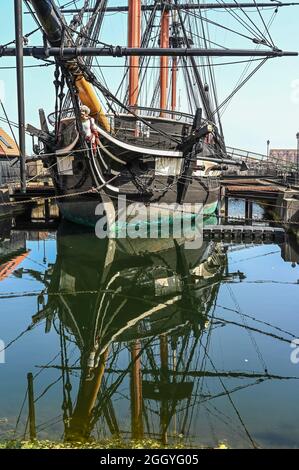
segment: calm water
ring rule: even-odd
[[[170,240],[139,240],[100,241],[93,233],[63,222],[55,233],[23,232],[10,229],[10,221],[4,221],[0,228],[0,337],[6,346],[4,363],[0,364],[0,439],[28,436],[27,372],[33,372],[37,436],[41,439],[76,439],[101,438],[119,434],[125,438],[148,436],[168,442],[182,442],[189,446],[214,446],[223,441],[232,447],[299,447],[298,405],[299,363],[293,363],[290,356],[299,357],[289,343],[299,336],[298,310],[299,292],[299,249],[297,243],[252,245],[241,245],[206,242],[197,250],[185,249],[183,242]],[[263,215],[257,207],[256,216]]]

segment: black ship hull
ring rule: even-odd
[[[218,204],[220,188],[219,171],[213,169],[209,162],[201,162],[199,157],[215,153],[213,146],[204,143],[199,155],[194,157],[186,172],[184,154],[169,146],[169,142],[163,142],[154,135],[151,139],[142,135],[132,137],[130,129],[117,138],[103,130],[96,146],[91,144],[83,143],[84,149],[78,135],[74,119],[64,119],[61,123],[61,133],[62,137],[59,150],[55,152],[55,157],[49,158],[48,164],[51,168],[54,183],[58,196],[57,200],[62,216],[69,221],[88,226],[96,226],[100,213],[99,204],[106,205],[110,202],[116,212],[116,218],[120,200],[129,208],[133,204],[143,204],[152,211],[159,211],[162,205],[172,205],[171,212],[176,213],[197,211],[200,204],[202,213],[206,215],[214,213]],[[181,123],[171,122],[170,124],[175,133],[181,132]]]
[[[62,217],[69,221],[86,226],[94,227],[98,221],[101,214],[97,214],[99,204],[102,204],[105,209],[109,201],[117,211],[117,204],[125,195],[127,207],[130,207],[132,203],[136,202],[145,203],[141,196],[135,200],[130,197],[130,193],[118,193],[118,196],[107,188],[96,193],[83,194],[78,190],[78,195],[72,190],[59,191],[58,195],[63,197],[57,200]],[[192,184],[193,187],[188,196],[188,204],[203,205],[203,216],[214,214],[218,204],[220,187],[218,180],[210,180],[208,183],[194,180]],[[168,191],[161,198],[161,194],[152,197],[150,202],[152,211],[153,208],[159,210],[159,204],[169,204],[170,206],[175,203],[172,192]],[[85,189],[90,192],[91,186]]]

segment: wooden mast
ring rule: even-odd
[[[105,370],[107,357],[108,357],[108,347],[100,357],[98,366],[93,371],[93,376],[91,380],[87,377],[88,373],[88,369],[86,367],[83,371],[76,406],[70,421],[70,425],[65,434],[65,441],[83,440],[89,438],[90,430],[90,422],[92,418],[92,414],[101,386]]]
[[[171,102],[171,109],[172,111],[176,111],[177,103],[177,58],[175,57],[173,57],[172,62],[172,83]]]
[[[168,78],[168,70],[169,60],[167,56],[162,56],[160,59],[160,108],[164,111],[167,107],[167,100]],[[161,20],[160,43],[160,48],[169,48],[169,20],[170,16],[168,8],[165,8],[161,16]],[[161,117],[165,116],[165,112],[161,111]]]
[[[177,103],[177,70],[178,60],[176,56],[175,55],[172,59],[172,77],[171,84],[172,82],[171,95],[171,109],[172,111],[176,111]],[[174,47],[173,42],[174,39],[175,41],[177,30],[177,12],[178,11],[174,10],[172,18],[172,47]],[[177,47],[177,44],[174,46]],[[174,115],[173,118],[175,117]]]
[[[128,47],[140,47],[141,37],[141,0],[128,0]],[[136,107],[138,102],[139,86],[139,56],[132,56],[129,60],[129,107]]]

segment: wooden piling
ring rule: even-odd
[[[252,225],[253,221],[253,201],[251,200],[249,200],[249,206],[248,210],[249,214],[248,215],[248,224]]]
[[[49,199],[45,199],[45,220],[48,221],[50,220],[50,206]]]
[[[140,356],[141,346],[140,341],[135,341],[132,346],[131,351],[132,364],[131,379],[130,383],[131,387],[131,417],[132,439],[141,439],[144,437],[143,422],[143,407],[142,384],[141,357]]]
[[[28,395],[29,415],[29,422],[30,440],[35,440],[36,438],[36,434],[35,415],[34,394],[33,380],[33,376],[32,373],[28,373],[27,375],[28,389]]]
[[[220,204],[220,215],[226,220],[228,216],[228,206],[229,202],[228,197],[226,191],[226,189],[223,185],[221,189],[221,194],[220,199],[221,197]]]
[[[245,222],[247,225],[251,225],[252,223],[253,208],[253,204],[252,200],[246,198],[245,203]]]
[[[226,221],[228,217],[229,205],[229,200],[228,196],[225,196],[225,200],[224,205],[225,206],[224,213],[225,221]]]

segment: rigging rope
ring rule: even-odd
[[[257,448],[257,445],[253,439],[250,433],[235,404],[231,396],[231,391],[228,390],[224,382],[220,376],[219,375],[218,379],[224,391],[224,392],[232,406],[247,436],[253,447],[253,448]],[[201,339],[200,338],[200,342],[203,347],[211,365],[216,374],[217,374],[217,370],[207,350],[205,345],[203,344]]]
[[[253,56],[248,62],[241,75],[236,84],[235,89],[241,81],[243,77],[244,77],[252,62],[256,60]],[[269,29],[271,26],[275,18],[277,13],[277,9],[275,9],[268,23],[267,28]],[[226,104],[221,113],[221,117],[227,108],[231,100],[229,100]],[[255,48],[258,49],[259,45]]]
[[[264,58],[253,70],[248,76],[244,78],[244,79],[228,96],[218,107],[214,112],[213,110],[213,115],[215,115],[225,104],[229,102],[232,98],[247,82],[263,65],[267,62],[268,58]]]

